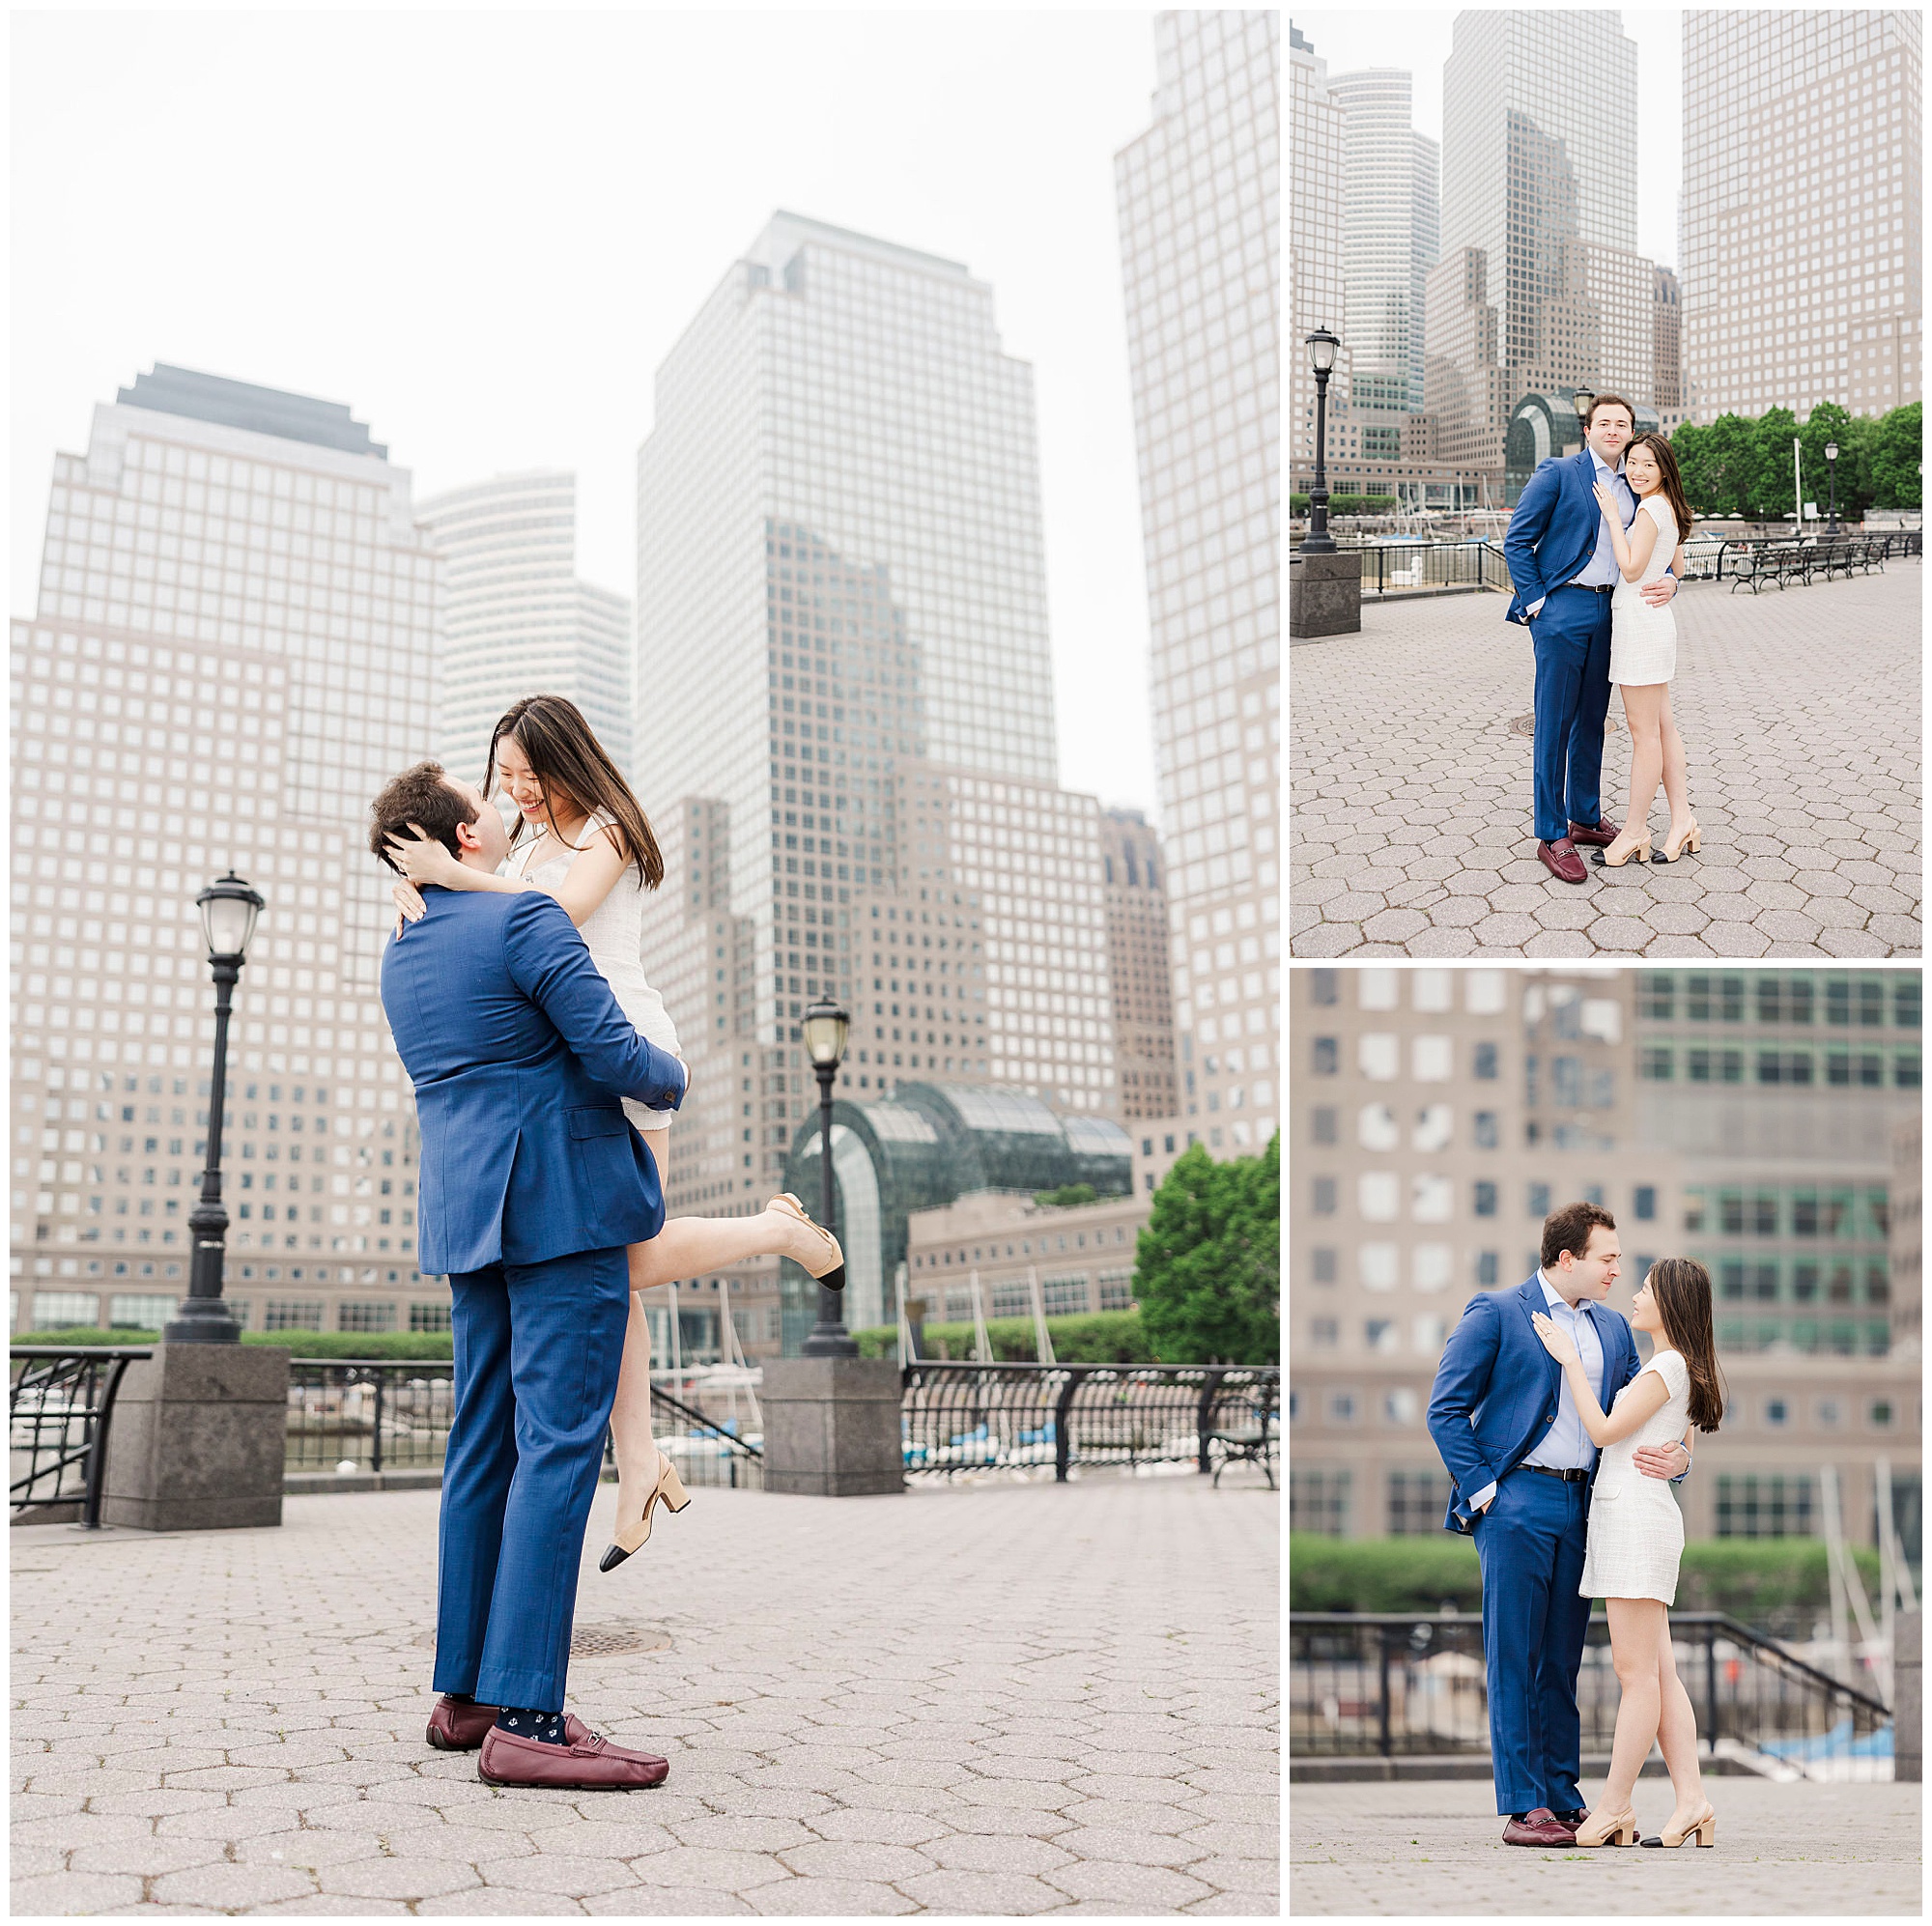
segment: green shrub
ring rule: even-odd
[[[1290,494],[1290,515],[1301,516],[1310,513],[1311,497],[1306,494]]]
[[[1095,1188],[1086,1183],[1073,1183],[1052,1190],[1036,1193],[1034,1200],[1037,1204],[1048,1207],[1070,1207],[1094,1204],[1096,1200]]]
[[[1481,1612],[1481,1578],[1474,1540],[1444,1532],[1383,1539],[1349,1541],[1309,1533],[1290,1534],[1290,1595],[1292,1611],[1433,1612],[1451,1602],[1462,1611]],[[1829,1609],[1830,1588],[1824,1542],[1815,1538],[1697,1540],[1685,1545],[1675,1609],[1723,1612],[1746,1623],[1760,1624],[1780,1612]],[[1879,1569],[1876,1551],[1854,1546],[1854,1558],[1868,1597],[1876,1595]]]
[[[1052,1317],[1046,1320],[1049,1339],[1058,1363],[1141,1363],[1153,1362],[1136,1310]],[[1028,1317],[988,1319],[986,1329],[997,1362],[1037,1362],[1034,1321]],[[942,1345],[952,1361],[971,1361],[975,1337],[972,1323],[927,1323],[923,1326],[922,1359],[938,1359]],[[864,1329],[853,1334],[865,1357],[895,1356],[896,1327],[889,1326]]]
[[[454,1356],[451,1333],[327,1333],[298,1330],[271,1332],[243,1332],[242,1342],[245,1345],[279,1346],[304,1357],[384,1360],[449,1360]],[[160,1341],[159,1331],[87,1328],[30,1333],[14,1337],[12,1344],[81,1347],[152,1345]]]

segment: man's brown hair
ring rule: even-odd
[[[1615,1231],[1614,1219],[1608,1211],[1594,1204],[1579,1201],[1560,1207],[1545,1219],[1541,1238],[1541,1263],[1546,1268],[1554,1267],[1565,1250],[1580,1259],[1584,1256],[1593,1228],[1600,1227]]]
[[[371,805],[370,849],[386,865],[401,874],[386,842],[391,835],[408,836],[412,823],[460,859],[463,851],[456,835],[457,827],[476,821],[478,812],[462,793],[454,787],[440,764],[432,760],[416,764],[392,779]]]
[[[1635,425],[1634,407],[1627,399],[1612,393],[1595,395],[1590,405],[1585,420],[1585,430],[1594,425],[1595,413],[1604,407],[1613,405],[1623,408],[1634,429]]]

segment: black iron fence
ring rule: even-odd
[[[292,1358],[290,1366],[285,1459],[287,1472],[377,1474],[441,1468],[452,1411],[454,1367],[451,1361],[366,1361]],[[652,1389],[653,1433],[660,1448],[677,1464],[688,1485],[762,1487],[760,1442],[744,1420],[703,1413],[654,1385]],[[615,1466],[607,1439],[606,1465]]]
[[[1380,597],[1451,588],[1510,590],[1511,582],[1500,547],[1485,542],[1417,543],[1364,546],[1357,551],[1361,568],[1361,594]]]
[[[1482,1621],[1479,1615],[1291,1613],[1291,1756],[1309,1757],[1488,1754],[1489,1737]],[[1723,1613],[1685,1612],[1670,1616],[1677,1668],[1696,1714],[1700,1745],[1709,1755],[1745,1755],[1761,1765],[1780,1762],[1815,1776],[1874,1779],[1890,1776],[1891,1714],[1872,1692],[1845,1684]],[[1607,1623],[1591,1621],[1577,1689],[1584,1753],[1605,1753],[1610,1748],[1620,1693],[1609,1652]]]
[[[128,1365],[153,1356],[146,1347],[87,1347],[68,1350],[55,1346],[14,1346],[11,1348],[10,1415],[10,1502],[14,1512],[45,1508],[78,1509],[83,1523],[99,1526],[105,1459],[115,1402]]]
[[[974,1471],[1052,1467],[1056,1481],[1065,1481],[1072,1467],[1191,1461],[1199,1471],[1218,1476],[1230,1461],[1248,1461],[1263,1469],[1271,1487],[1278,1446],[1280,1373],[1277,1367],[919,1363],[904,1368],[901,1415],[907,1476],[947,1477]]]

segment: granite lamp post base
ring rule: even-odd
[[[815,1357],[767,1361],[759,1400],[763,1423],[764,1487],[768,1491],[827,1496],[872,1495],[904,1490],[900,1370],[894,1360],[857,1357]]]
[[[1312,638],[1360,632],[1360,558],[1355,551],[1310,554],[1300,549],[1290,553],[1290,638]]]
[[[290,1354],[283,1347],[192,1343],[155,1345],[153,1359],[132,1363],[120,1391],[109,1437],[101,1516],[103,1524],[163,1531],[256,1527],[281,1524]]]

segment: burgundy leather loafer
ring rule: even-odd
[[[434,1748],[443,1750],[473,1750],[481,1746],[501,1709],[475,1703],[460,1703],[445,1695],[439,1698],[428,1724],[425,1741]],[[589,1736],[588,1729],[575,1715],[565,1714],[565,1736],[573,1742]]]
[[[1528,1847],[1567,1847],[1574,1844],[1576,1827],[1556,1819],[1548,1807],[1539,1807],[1527,1812],[1520,1820],[1513,1817],[1506,1823],[1502,1840],[1507,1845]]]
[[[653,1755],[617,1746],[573,1720],[576,1731],[569,1743],[559,1746],[519,1737],[493,1726],[483,1741],[477,1775],[485,1783],[505,1787],[612,1790],[648,1788],[661,1784],[668,1774],[668,1761]]]
[[[1568,825],[1571,842],[1607,847],[1621,832],[1619,826],[1607,818],[1602,818],[1595,827],[1585,826],[1572,822]]]
[[[1570,837],[1564,837],[1553,842],[1540,841],[1537,846],[1538,858],[1557,880],[1579,885],[1586,881],[1587,871]]]

